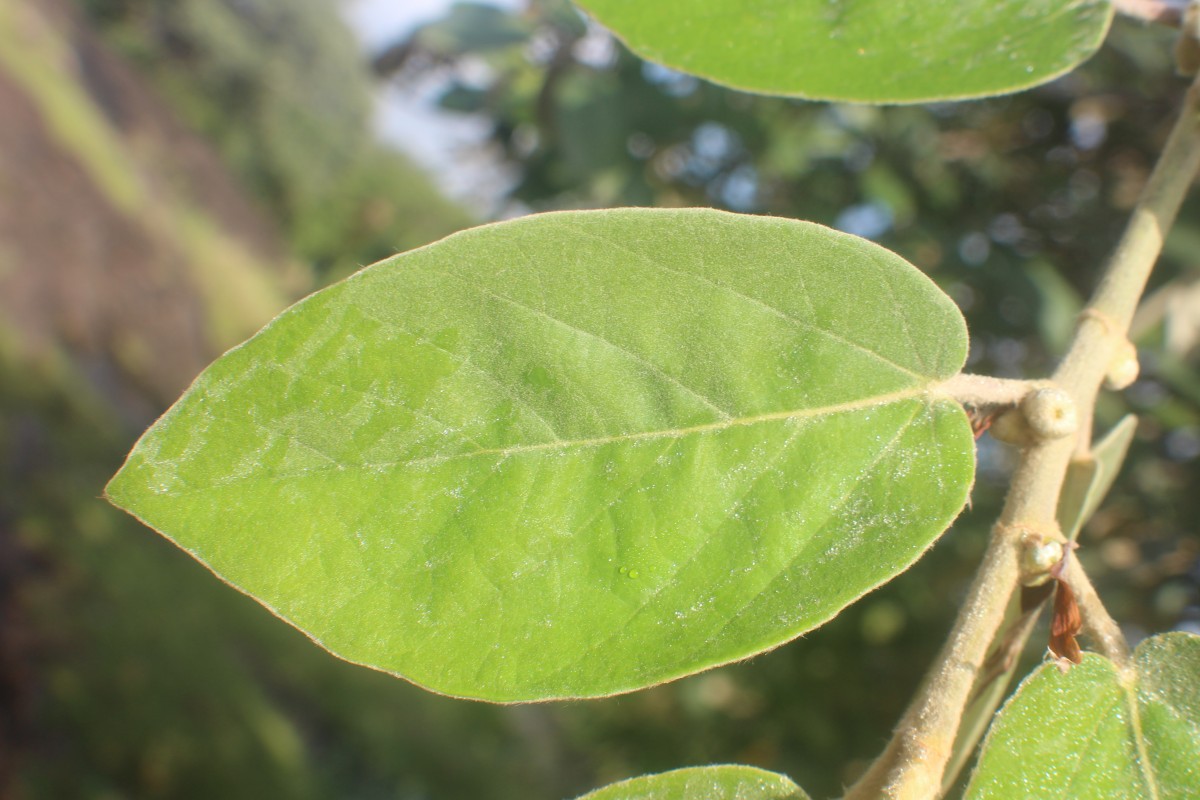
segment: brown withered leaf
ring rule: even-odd
[[[1082,620],[1074,594],[1065,581],[1057,579],[1050,630],[1049,650],[1058,658],[1066,660],[1077,665],[1082,662],[1082,654],[1076,638],[1082,627]]]

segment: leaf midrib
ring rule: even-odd
[[[1141,675],[1135,672],[1132,681],[1127,681],[1118,676],[1119,686],[1129,711],[1129,725],[1138,757],[1137,759],[1139,770],[1149,794],[1149,800],[1159,800],[1160,795],[1154,770],[1141,721],[1141,713],[1138,692]]]
[[[448,456],[433,456],[393,464],[413,465],[491,455],[508,456],[531,452],[593,447],[622,442],[648,440],[672,437],[676,438],[777,421],[791,422],[879,407],[928,394],[927,387],[921,386],[882,395],[813,408],[773,412],[743,417],[733,417],[713,422],[679,428],[656,430],[570,440],[563,440],[501,448],[490,448]]]
[[[686,427],[654,430],[575,439],[563,439],[506,447],[483,448],[461,453],[427,456],[404,460],[347,465],[328,456],[340,468],[351,466],[391,467],[395,466],[414,467],[482,457],[497,456],[504,458],[528,453],[589,448],[625,442],[648,441],[665,438],[677,438],[773,422],[793,422],[875,408],[924,396],[934,397],[927,386],[918,386],[890,393],[812,408],[771,412],[743,417],[735,417]],[[299,445],[305,443],[292,437]]]
[[[182,496],[209,491],[252,480],[274,483],[305,475],[359,468],[422,467],[478,458],[497,457],[504,459],[529,453],[563,451],[596,447],[625,442],[653,441],[657,439],[676,438],[774,422],[795,422],[882,407],[907,400],[925,397],[930,406],[939,397],[930,385],[921,385],[885,394],[817,407],[774,412],[734,418],[680,428],[653,430],[578,439],[557,440],[498,448],[486,448],[465,452],[392,461],[382,461],[347,464],[326,453],[320,453],[332,463],[291,472],[278,473],[268,479],[236,476],[206,485],[162,492],[167,496]],[[274,433],[304,447],[310,446],[297,436],[274,429]]]

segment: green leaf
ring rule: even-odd
[[[1108,0],[1022,0],[1014,3],[991,0],[670,0],[577,0],[578,4],[613,31],[642,57],[731,87],[759,93],[843,101],[902,103],[968,98],[1007,93],[1038,85],[1074,68],[1093,54],[1107,33],[1113,10]]]
[[[1070,541],[1074,541],[1082,527],[1100,506],[1116,478],[1124,461],[1137,427],[1137,416],[1127,415],[1093,448],[1090,458],[1072,461],[1068,468],[1058,508],[1058,521],[1062,531]]]
[[[808,796],[786,776],[750,767],[733,765],[722,765],[681,769],[656,775],[643,776],[610,785],[585,795],[577,800],[808,800]]]
[[[493,6],[475,2],[456,2],[441,19],[425,25],[418,29],[415,35],[422,46],[441,54],[456,53],[464,51],[485,52],[524,43],[531,37],[531,26],[522,17]]]
[[[1064,674],[1050,664],[1043,665],[1026,680],[1001,711],[988,736],[965,800],[1035,797],[1044,800],[1059,798],[1154,798],[1158,800],[1194,798],[1200,783],[1200,636],[1174,633],[1151,638],[1138,646],[1131,669],[1123,675],[1110,660],[1086,653],[1083,663]]]
[[[1024,272],[1036,290],[1039,298],[1037,317],[1039,333],[1048,350],[1057,357],[1065,354],[1074,335],[1077,326],[1078,316],[1084,305],[1084,300],[1077,289],[1053,266],[1047,261],[1036,259],[1025,265]]]
[[[331,651],[447,694],[503,701],[603,695],[640,688],[763,652],[821,624],[858,597],[907,568],[953,520],[965,502],[973,475],[974,443],[964,412],[936,388],[959,370],[967,351],[964,323],[953,303],[916,269],[877,245],[812,224],[704,210],[623,210],[545,214],[475,229],[373,266],[291,308],[249,342],[220,358],[141,440],[108,488],[108,496]]]

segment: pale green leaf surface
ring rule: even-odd
[[[1082,664],[1064,674],[1048,663],[1033,673],[1010,699],[989,731],[975,774],[965,796],[966,800],[1033,798],[1041,800],[1100,798],[1107,800],[1182,800],[1196,797],[1200,786],[1200,637],[1182,632],[1153,637],[1137,647],[1132,670],[1123,676],[1109,659],[1086,653]]]
[[[961,408],[932,389],[958,372],[967,351],[964,323],[954,304],[917,270],[877,245],[812,224],[708,210],[622,210],[539,215],[468,231],[373,266],[291,308],[249,342],[220,358],[142,439],[108,489],[109,497],[339,656],[395,673],[442,693],[502,701],[602,695],[639,688],[762,652],[809,630],[912,563],[951,522],[965,502],[974,470],[973,438]]]
[[[642,776],[607,786],[585,795],[577,800],[808,800],[808,795],[785,776],[755,768],[736,765],[685,768],[655,775]]]
[[[967,98],[1006,93],[1041,84],[1077,66],[1099,48],[1113,15],[1108,0],[577,0],[578,4],[621,37],[632,50],[647,59],[718,83],[752,92],[844,101],[901,103]]]
[[[1092,450],[1090,457],[1082,460],[1073,460],[1068,467],[1058,507],[1058,520],[1060,528],[1069,541],[1074,541],[1082,527],[1098,509],[1119,473],[1137,428],[1137,416],[1130,414],[1121,419]]]

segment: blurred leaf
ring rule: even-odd
[[[745,91],[832,100],[906,103],[1004,94],[1041,84],[1075,67],[1097,50],[1107,31],[1112,12],[1106,0],[1028,0],[1018,3],[998,3],[991,0],[806,0],[759,0],[749,5],[741,0],[660,0],[650,3],[631,3],[626,0],[578,0],[579,4],[621,37],[633,51],[653,61]]]
[[[1099,507],[1117,477],[1137,428],[1137,417],[1133,414],[1124,416],[1093,449],[1090,458],[1070,461],[1059,503],[1058,521],[1063,534],[1071,541],[1075,540],[1081,528]]]
[[[978,767],[964,797],[968,800],[991,798],[1157,798],[1161,800],[1192,798],[1200,781],[1200,637],[1183,632],[1149,638],[1138,647],[1131,670],[1123,675],[1111,661],[1093,654],[1085,654],[1083,663],[1063,675],[1053,664],[1044,664],[1025,681],[1002,710],[988,735]]]
[[[1042,260],[1034,260],[1025,266],[1026,274],[1035,286],[1041,301],[1038,313],[1038,327],[1048,350],[1056,354],[1064,354],[1074,332],[1078,315],[1083,307],[1083,300],[1075,289],[1054,267]]]
[[[886,205],[897,222],[908,222],[913,218],[917,205],[913,190],[897,172],[886,164],[876,162],[863,175],[863,190],[867,196]]]
[[[529,25],[523,23],[520,17],[492,5],[470,2],[456,2],[445,17],[420,28],[418,34],[423,45],[440,52],[453,52],[463,50],[484,51],[525,43],[530,35]]]
[[[485,110],[487,101],[487,92],[482,90],[456,83],[447,88],[438,98],[437,102],[439,107],[444,110],[465,113],[476,113]]]
[[[365,270],[287,311],[258,336],[216,362],[140,442],[108,489],[109,496],[332,651],[446,693],[502,701],[611,694],[658,683],[770,649],[820,624],[912,563],[959,513],[972,480],[974,443],[963,409],[935,391],[964,361],[967,335],[957,308],[929,280],[897,256],[870,243],[809,223],[698,210],[620,210],[535,216],[472,230]]]
[[[1168,353],[1158,354],[1155,365],[1155,375],[1187,401],[1189,416],[1194,415],[1194,409],[1200,405],[1200,378],[1197,374],[1196,367],[1184,359]],[[1186,416],[1165,417],[1167,409],[1160,405],[1154,409],[1156,415],[1164,417],[1161,421],[1171,426],[1187,424],[1192,421]]]
[[[583,796],[578,800],[807,800],[808,796],[787,777],[755,768],[731,765],[682,769],[656,775],[643,776],[607,786]]]

